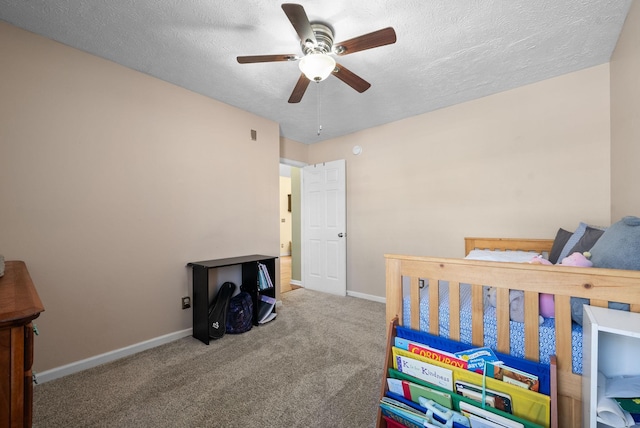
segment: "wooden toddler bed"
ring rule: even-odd
[[[574,373],[572,366],[572,323],[570,305],[570,297],[582,297],[591,299],[591,305],[606,307],[609,301],[629,303],[632,312],[640,312],[640,271],[541,265],[525,263],[511,263],[445,258],[395,255],[386,255],[386,319],[389,324],[396,316],[403,325],[403,298],[408,297],[410,310],[409,328],[420,330],[420,287],[422,280],[434,285],[441,281],[448,281],[448,336],[454,340],[461,340],[461,311],[460,284],[471,284],[471,343],[475,346],[484,346],[484,310],[483,285],[497,288],[496,323],[496,347],[499,352],[510,354],[509,290],[523,290],[525,298],[524,343],[524,357],[533,361],[540,361],[539,293],[553,294],[555,302],[555,322],[551,323],[555,332],[555,350],[557,366],[559,427],[582,427],[582,394],[581,375]],[[548,254],[552,248],[553,240],[535,239],[465,238],[465,248],[467,255],[472,249],[509,250],[520,250]],[[428,299],[428,307],[438,307],[440,287],[427,287],[421,300]],[[428,315],[429,333],[439,335],[441,322],[438,310],[431,310]],[[409,278],[409,296],[403,296],[403,277]]]

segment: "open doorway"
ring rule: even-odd
[[[291,203],[291,184],[290,167],[286,165],[281,165],[280,182],[280,202],[279,206],[280,220],[280,257],[291,256],[292,234],[292,225],[291,220],[292,216]]]
[[[300,216],[300,168],[294,162],[288,161],[284,161],[280,166],[280,255],[280,292],[284,293],[301,287]]]

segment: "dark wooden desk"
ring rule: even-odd
[[[222,267],[241,265],[242,273],[242,288],[251,294],[253,302],[253,324],[257,326],[258,304],[258,262],[265,264],[272,280],[275,285],[275,261],[278,257],[261,255],[244,256],[195,262],[191,262],[186,265],[192,268],[193,298],[193,336],[208,345],[210,341],[208,324],[209,296],[209,270]],[[275,287],[271,292],[275,298]]]

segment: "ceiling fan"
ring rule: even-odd
[[[300,102],[311,80],[320,82],[332,74],[357,91],[361,93],[367,90],[371,84],[336,62],[332,55],[342,56],[364,50],[395,43],[397,38],[394,29],[389,27],[338,43],[333,43],[334,38],[333,29],[329,24],[321,22],[310,22],[302,5],[289,3],[284,3],[282,8],[296,31],[300,39],[300,44],[304,55],[300,57],[294,54],[238,56],[237,61],[241,64],[266,62],[293,61],[300,60],[299,67],[302,73],[296,84],[288,101],[290,103],[296,103]]]

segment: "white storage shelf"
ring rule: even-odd
[[[637,360],[640,355],[640,313],[635,313],[585,305],[583,323],[583,374],[582,378],[583,414],[583,422],[585,427],[595,428],[609,426],[597,422],[596,407],[597,403],[598,371],[608,378],[626,375],[640,375],[640,365]]]

